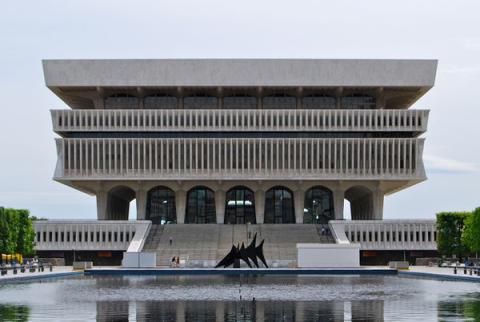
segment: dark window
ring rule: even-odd
[[[176,223],[176,214],[175,197],[175,193],[171,189],[164,187],[155,187],[148,192],[147,199],[146,219],[151,220],[153,224],[163,224]]]
[[[318,186],[310,189],[305,193],[304,214],[303,223],[308,224],[327,224],[329,220],[333,220],[334,218],[333,193],[327,188]]]
[[[302,108],[305,109],[332,109],[336,108],[336,101],[335,97],[324,95],[311,95],[303,98],[303,103]]]
[[[188,192],[187,201],[187,205],[185,223],[199,223],[197,224],[206,223],[216,223],[215,203],[213,191],[205,187],[195,187]]]
[[[341,98],[341,108],[344,109],[374,109],[376,108],[376,104],[375,99],[373,96],[362,94],[355,94],[351,95],[345,96]]]
[[[225,216],[225,224],[237,224],[256,223],[255,212],[254,197],[254,193],[249,189],[245,187],[235,187],[228,191],[226,195]]]
[[[265,223],[295,223],[294,209],[293,200],[293,196],[292,192],[288,189],[284,187],[275,187],[267,191],[266,195],[265,206]]]

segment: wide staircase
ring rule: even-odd
[[[320,225],[298,224],[227,225],[217,224],[183,224],[173,225],[153,225],[145,243],[143,251],[148,252],[156,252],[157,266],[169,266],[173,257],[179,256],[183,265],[189,267],[213,267],[229,252],[233,244],[237,245],[243,243],[247,246],[257,234],[257,246],[264,238],[264,254],[270,267],[292,267],[296,266],[297,243],[334,243],[332,236],[324,231],[325,227]]]

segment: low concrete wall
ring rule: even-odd
[[[91,269],[93,266],[93,262],[89,261],[74,261],[72,266],[74,270],[78,270]]]
[[[124,252],[124,256],[122,262],[122,267],[129,268],[156,268],[156,253],[152,252]]]
[[[360,266],[360,244],[315,244],[297,244],[297,266],[303,268],[320,268],[324,267],[337,268],[351,268]]]

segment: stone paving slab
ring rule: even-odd
[[[53,267],[52,273],[48,268],[43,272],[38,272],[38,271],[31,273],[27,271],[25,273],[21,273],[19,269],[17,274],[13,274],[13,270],[9,270],[7,275],[0,276],[0,283],[8,283],[20,281],[34,280],[38,279],[60,277],[64,277],[76,275],[81,275],[84,273],[81,271],[74,271],[71,266],[61,266],[57,267]]]
[[[480,276],[473,275],[469,275],[469,269],[465,275],[462,267],[457,268],[457,274],[454,274],[454,267],[439,267],[417,266],[410,266],[409,270],[399,270],[398,273],[401,276],[406,276],[428,278],[440,280],[451,281],[456,281],[475,282],[480,283]]]

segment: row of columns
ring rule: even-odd
[[[355,211],[355,201],[351,201],[352,205],[352,219],[365,220],[379,220],[383,219],[383,208],[384,194],[382,190],[378,189],[374,189],[366,207],[362,208],[364,210],[356,214]],[[186,207],[187,201],[187,191],[178,189],[175,193],[175,200],[177,223],[181,224],[185,222]],[[333,189],[333,203],[335,220],[344,220],[344,213],[345,189]],[[305,190],[300,189],[293,191],[295,218],[297,224],[303,223],[304,212]],[[214,190],[216,218],[217,223],[224,223],[225,211],[226,191],[222,190]],[[265,190],[256,190],[254,194],[256,222],[259,224],[264,224],[265,200]],[[145,189],[137,189],[136,194],[137,220],[146,220],[147,192]],[[99,220],[113,219],[108,217],[107,211],[108,203],[108,192],[104,191],[97,192],[97,216]],[[361,203],[366,201],[359,200]]]

